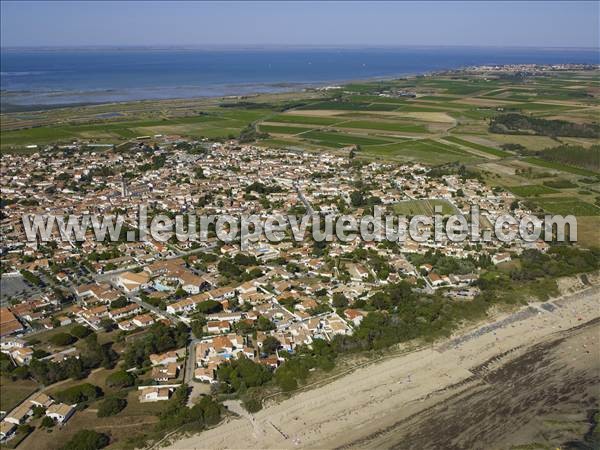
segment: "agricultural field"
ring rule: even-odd
[[[511,156],[511,153],[487,146],[479,144],[459,138],[455,136],[448,136],[442,139],[462,146],[470,148],[499,157],[506,157]]]
[[[222,140],[238,136],[241,130],[251,124],[261,133],[259,145],[319,151],[346,152],[348,146],[359,146],[357,156],[369,159],[420,162],[427,165],[436,165],[456,162],[492,173],[498,168],[496,183],[524,196],[553,195],[539,180],[511,178],[511,170],[529,170],[576,178],[597,176],[596,171],[549,161],[535,156],[536,152],[563,144],[577,145],[588,148],[598,140],[587,137],[499,133],[490,131],[490,121],[499,114],[516,113],[547,120],[557,119],[584,126],[600,118],[599,74],[590,71],[548,73],[523,80],[488,74],[460,72],[394,80],[350,83],[333,92],[314,90],[276,94],[262,94],[239,99],[229,98],[196,99],[138,102],[2,114],[1,150],[6,151],[36,151],[25,146],[69,143],[78,140],[119,145],[141,136],[167,135]],[[509,146],[521,145],[524,152],[514,152]],[[410,91],[412,96],[397,95],[397,91]],[[503,165],[491,163],[501,160]]]
[[[555,162],[543,160],[538,158],[532,157],[528,157],[523,159],[526,162],[538,166],[555,170],[561,172],[566,172],[584,176],[594,176],[598,174],[589,170],[579,168]]]
[[[558,191],[552,188],[542,185],[523,185],[519,186],[511,186],[506,188],[517,196],[524,197],[528,197],[541,195],[548,194],[554,194],[558,192]]]
[[[536,199],[535,203],[543,208],[547,212],[553,214],[567,215],[571,214],[577,216],[600,216],[600,207],[580,200],[567,197],[545,197],[547,198]]]

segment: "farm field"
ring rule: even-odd
[[[589,176],[593,176],[597,175],[596,173],[588,170],[567,165],[550,161],[548,161],[533,157],[529,157],[524,159],[525,162],[535,165],[564,172],[572,173],[578,175]]]
[[[499,157],[507,157],[512,155],[508,152],[497,149],[472,142],[459,138],[455,136],[448,136],[443,138],[445,140],[457,144],[493,155]]]
[[[457,214],[458,212],[455,207],[446,200],[438,199],[417,199],[415,200],[406,201],[395,204],[393,208],[396,214],[409,216],[420,215],[432,216],[435,212],[435,206],[441,207],[441,215],[448,215]]]
[[[511,186],[506,188],[517,196],[523,197],[527,197],[548,194],[554,194],[558,192],[557,190],[543,185],[523,185],[519,186]]]
[[[571,214],[577,216],[600,216],[600,207],[580,200],[567,197],[547,197],[543,198],[535,199],[535,203],[543,208],[547,212],[552,214],[567,215]]]
[[[119,145],[141,136],[172,135],[195,139],[223,140],[238,136],[249,124],[262,133],[258,144],[262,146],[348,153],[348,146],[358,146],[356,156],[370,160],[417,162],[432,166],[457,163],[483,173],[495,185],[505,188],[523,198],[557,197],[557,191],[542,184],[555,175],[575,183],[582,177],[597,179],[598,173],[585,169],[547,161],[533,156],[537,152],[563,143],[588,147],[598,141],[587,137],[501,134],[489,131],[489,122],[494,116],[510,112],[548,119],[557,118],[579,124],[593,121],[600,116],[600,102],[598,98],[599,74],[591,71],[552,73],[531,77],[524,83],[488,74],[454,73],[380,81],[353,82],[333,92],[314,90],[276,94],[260,94],[243,99],[215,98],[137,102],[2,114],[2,130],[0,148],[4,151],[36,151],[25,146],[69,143],[78,140]],[[595,194],[580,194],[578,189],[564,191],[583,204],[573,206],[579,212],[594,212]],[[519,145],[527,151],[526,156],[512,150],[507,144]],[[564,206],[547,202],[548,208],[564,210]],[[411,91],[415,96],[395,95],[399,91]],[[518,176],[521,171],[530,172],[528,177]]]

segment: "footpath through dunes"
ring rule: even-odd
[[[324,386],[301,393],[252,415],[230,419],[218,427],[172,443],[170,449],[231,448],[364,448],[368,447],[429,448],[506,448],[510,438],[516,443],[529,443],[539,430],[539,417],[560,413],[579,405],[578,414],[598,404],[600,357],[599,347],[600,311],[598,304],[600,286],[594,286],[554,301],[530,306],[440,345],[426,348],[361,368]]]

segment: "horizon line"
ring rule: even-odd
[[[75,50],[80,49],[95,50],[110,49],[114,50],[123,49],[150,50],[171,50],[175,49],[188,50],[197,50],[226,49],[231,50],[252,48],[253,49],[390,49],[413,48],[429,49],[434,48],[470,48],[519,49],[566,50],[577,50],[600,51],[600,46],[595,47],[577,46],[547,46],[525,45],[478,45],[456,44],[403,44],[399,45],[393,44],[145,44],[141,45],[117,44],[91,44],[89,45],[20,45],[0,46],[0,50]]]

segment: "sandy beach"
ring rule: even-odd
[[[246,413],[228,419],[220,425],[195,436],[186,437],[169,444],[169,449],[328,448],[504,448],[533,441],[539,428],[534,422],[544,415],[561,414],[573,404],[580,406],[577,411],[598,407],[600,379],[600,286],[592,286],[545,303],[536,303],[439,344],[363,367],[324,386],[303,392],[252,415]]]

